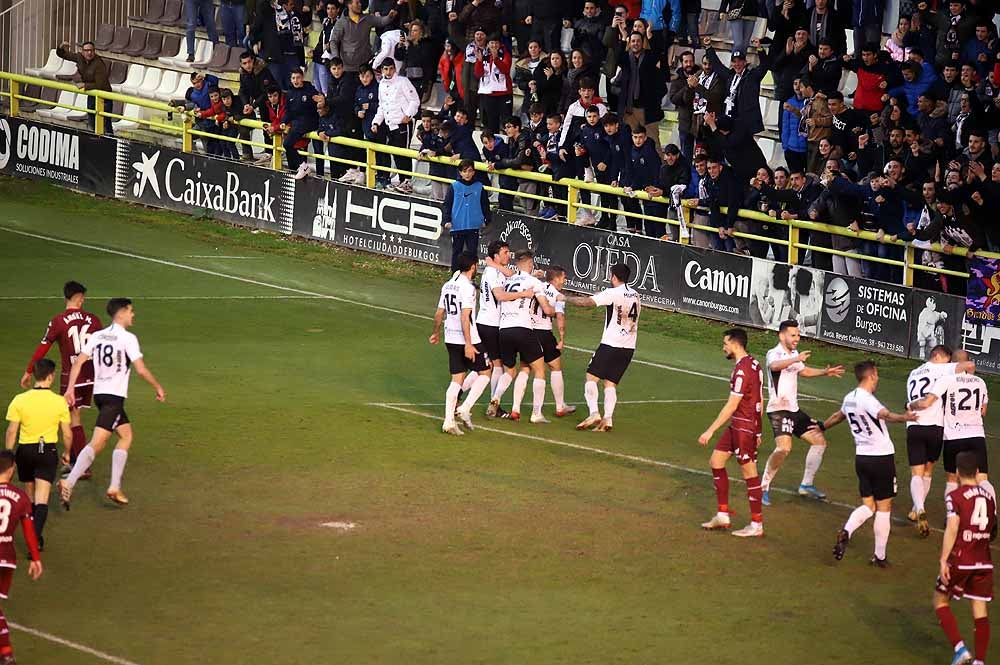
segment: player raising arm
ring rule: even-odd
[[[735,455],[746,483],[751,519],[749,526],[732,533],[739,537],[763,537],[760,481],[756,466],[757,454],[761,433],[761,414],[763,371],[759,364],[747,351],[747,334],[745,330],[734,327],[723,334],[723,351],[727,359],[736,361],[730,382],[730,394],[727,402],[711,425],[698,439],[699,445],[706,446],[717,430],[729,421],[729,426],[716,445],[710,459],[710,463],[718,504],[717,514],[709,522],[701,524],[704,529],[728,529],[730,525],[729,504],[729,482],[725,464],[731,456]]]

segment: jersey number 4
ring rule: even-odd
[[[980,531],[986,531],[989,524],[989,515],[987,502],[984,497],[977,497],[974,503],[972,515],[970,520],[971,524],[979,528]]]

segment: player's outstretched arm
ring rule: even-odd
[[[834,366],[827,366],[824,368],[817,368],[807,367],[800,372],[800,376],[807,377],[818,377],[825,376],[842,377],[844,373],[844,369],[842,365],[838,365]]]
[[[534,291],[530,289],[522,291],[507,291],[502,287],[495,287],[493,290],[494,299],[498,302],[504,302],[533,297],[535,295]]]
[[[903,414],[897,414],[883,408],[877,415],[881,419],[887,422],[896,423],[903,423],[917,420],[917,414],[910,410],[908,410]]]
[[[832,414],[824,421],[818,421],[814,427],[822,431],[826,431],[827,429],[831,428],[844,421],[846,418],[842,411],[838,410]],[[813,427],[809,428],[813,430]]]
[[[932,393],[929,393],[922,398],[911,401],[907,406],[908,411],[916,411],[930,408],[939,399],[938,396]]]
[[[165,393],[162,387],[151,372],[146,367],[144,362],[141,358],[134,361],[133,364],[138,374],[152,386],[156,393],[156,399],[161,402],[165,401]]]
[[[597,305],[593,298],[590,296],[579,296],[564,294],[566,302],[575,306],[586,307],[596,307]]]
[[[10,421],[6,430],[5,439],[5,444],[6,450],[13,450],[16,444],[16,442],[20,424],[18,421]]]
[[[958,536],[960,521],[959,515],[952,515],[948,517],[943,538],[941,555],[939,563],[940,567],[939,575],[944,583],[948,584],[950,580],[950,572],[948,562],[951,553]]]
[[[438,307],[434,316],[434,323],[431,335],[429,336],[428,340],[430,344],[438,344],[440,340],[439,332],[442,324],[445,313],[445,309]]]
[[[783,359],[773,361],[768,365],[768,369],[772,371],[781,371],[797,363],[801,363],[805,364],[811,355],[812,351],[804,351],[795,356]]]
[[[85,353],[80,353],[77,357],[71,369],[67,382],[68,388],[65,394],[66,401],[71,407],[75,407],[75,385],[84,364],[91,359],[91,356]]]
[[[706,431],[701,434],[698,439],[698,443],[703,446],[707,445],[718,429],[727,422],[736,411],[742,398],[742,395],[731,392],[726,404],[723,406],[718,415]]]

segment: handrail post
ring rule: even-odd
[[[282,161],[281,150],[283,138],[283,134],[280,132],[276,132],[271,135],[272,143],[271,169],[280,171],[282,167]]]
[[[692,209],[682,204],[678,208],[680,217],[684,225],[684,229],[678,228],[678,234],[679,242],[682,244],[690,244],[690,240],[692,231],[690,227],[692,213]]]
[[[96,135],[103,136],[105,132],[105,116],[103,115],[104,105],[104,100],[97,92],[92,92],[91,97],[94,101],[95,125],[95,131]]]
[[[788,240],[789,238],[788,253],[788,263],[791,265],[797,265],[799,262],[799,250],[798,246],[799,240],[799,228],[790,223],[788,227],[789,231]]]
[[[579,189],[572,183],[576,181],[570,181],[567,187],[567,222],[571,224],[576,224],[577,214],[577,210],[575,203]]]
[[[10,112],[12,116],[19,116],[19,101],[18,95],[20,95],[20,86],[19,82],[10,79],[10,89],[9,87],[10,95]]]
[[[182,124],[183,129],[182,140],[182,152],[189,153],[193,152],[193,137],[190,131],[193,127],[194,123],[192,115],[184,112]]]
[[[365,146],[365,153],[366,170],[365,175],[365,186],[370,189],[374,189],[376,186],[376,152],[371,146]]]
[[[915,258],[915,250],[912,244],[908,243],[904,248],[903,282],[904,286],[912,287],[914,282],[914,271],[913,267]]]

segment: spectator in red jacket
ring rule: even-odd
[[[503,120],[512,115],[513,105],[511,72],[512,60],[510,50],[503,47],[499,35],[493,35],[488,39],[486,55],[476,50],[475,72],[478,82],[479,103],[482,114],[482,123],[485,130],[491,133],[498,133]]]
[[[196,127],[201,131],[215,134],[219,133],[219,122],[225,119],[226,112],[221,97],[220,89],[214,87],[209,90],[209,106],[196,112],[197,121]],[[221,152],[218,140],[203,136],[202,140],[206,153],[210,155],[219,155]]]
[[[454,102],[461,103],[464,97],[464,88],[462,78],[462,69],[464,61],[464,56],[454,41],[447,39],[444,44],[444,49],[438,64],[438,69],[445,94],[451,97]]]
[[[862,47],[860,60],[852,59],[845,55],[845,68],[856,71],[858,80],[854,101],[854,108],[859,111],[866,111],[870,113],[880,113],[884,106],[882,99],[888,87],[888,72],[885,65],[879,62],[878,57],[879,48],[876,44],[870,43]]]

